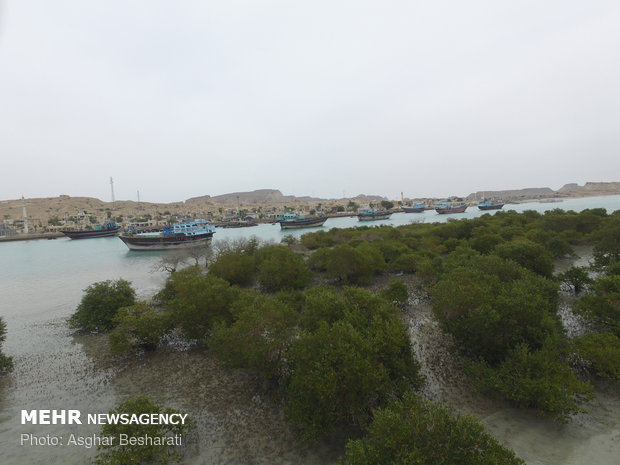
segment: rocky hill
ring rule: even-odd
[[[568,184],[562,187],[558,192],[569,194],[571,196],[578,197],[610,195],[615,195],[620,194],[620,182],[586,182],[584,186],[580,186],[576,185]]]
[[[236,205],[238,201],[243,204],[269,204],[273,205],[280,204],[292,204],[296,202],[303,203],[312,203],[349,200],[367,202],[386,200],[386,197],[372,195],[368,196],[361,194],[353,198],[341,199],[328,199],[305,196],[299,197],[291,195],[284,196],[279,190],[271,189],[261,189],[248,192],[238,192],[214,196],[209,195],[187,199],[185,204],[196,204],[200,203],[224,205]]]
[[[538,188],[528,188],[516,190],[478,191],[467,196],[465,200],[473,202],[484,198],[493,199],[500,199],[506,201],[520,201],[572,197],[586,197],[591,196],[614,195],[620,194],[620,182],[587,182],[583,187],[575,183],[566,184],[556,191],[548,187]]]

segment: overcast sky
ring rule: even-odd
[[[0,0],[0,199],[50,197],[63,194],[111,200],[109,179],[114,178],[115,198],[156,202],[180,201],[191,197],[267,188],[279,189],[286,195],[312,195],[325,198],[372,194],[391,198],[466,195],[474,191],[537,187],[560,188],[565,182],[620,181],[620,3],[616,0],[512,0],[430,0],[320,0],[304,1],[278,0],[169,0]]]

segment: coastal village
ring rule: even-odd
[[[589,182],[583,186],[568,184],[556,191],[549,188],[531,188],[501,191],[479,191],[465,197],[427,198],[410,199],[401,194],[401,200],[392,200],[376,195],[359,195],[351,198],[327,199],[283,195],[279,190],[267,189],[214,196],[203,196],[172,203],[153,203],[123,200],[105,202],[99,199],[86,197],[72,197],[65,195],[49,198],[22,198],[0,201],[0,239],[6,240],[59,234],[63,229],[91,229],[107,221],[113,221],[125,228],[131,225],[144,227],[159,228],[172,222],[190,218],[205,218],[219,227],[275,221],[278,215],[285,212],[292,212],[304,215],[341,216],[354,216],[360,209],[369,208],[388,210],[392,212],[402,211],[402,207],[415,203],[423,203],[429,208],[441,200],[460,202],[473,205],[484,199],[491,199],[508,203],[516,203],[530,201],[558,201],[564,198],[620,194],[620,182],[603,183]]]

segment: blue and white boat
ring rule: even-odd
[[[130,250],[137,251],[155,251],[188,248],[208,245],[212,239],[216,227],[203,219],[195,219],[197,220],[175,223],[171,226],[166,226],[163,231],[149,232],[140,232],[130,228],[127,232],[120,235],[119,237],[127,246]]]
[[[424,212],[426,208],[426,204],[422,202],[420,202],[414,204],[410,206],[402,206],[402,210],[406,213],[417,213]]]
[[[357,216],[359,221],[369,221],[389,219],[392,213],[385,211],[379,211],[372,209],[362,209]]]
[[[492,210],[501,209],[504,205],[504,203],[498,202],[494,202],[490,200],[486,200],[479,202],[477,206],[481,210]]]

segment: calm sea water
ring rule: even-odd
[[[185,464],[299,463],[308,465],[332,463],[342,451],[330,444],[309,445],[298,443],[283,418],[279,407],[269,404],[245,373],[221,369],[216,362],[194,352],[146,354],[138,360],[112,359],[108,356],[105,336],[74,336],[65,323],[81,299],[83,289],[97,281],[122,278],[131,281],[141,297],[149,297],[163,285],[166,275],[155,269],[161,253],[130,252],[117,237],[78,241],[63,239],[0,243],[0,313],[7,324],[8,334],[2,351],[14,358],[14,372],[0,379],[0,464],[84,464],[96,454],[94,448],[65,445],[32,445],[29,440],[22,444],[22,434],[61,436],[66,444],[70,435],[87,436],[98,432],[99,427],[92,425],[20,425],[20,409],[79,409],[85,414],[105,412],[127,395],[148,393],[161,401],[190,411],[199,421],[199,430],[189,441]],[[620,455],[620,403],[617,387],[602,384],[597,400],[589,406],[589,413],[578,417],[570,425],[560,426],[525,412],[506,410],[491,412],[483,419],[489,430],[532,464],[613,464]],[[609,211],[620,210],[620,195],[568,200],[562,202],[507,205],[503,209],[544,211],[557,208],[580,211],[586,208],[603,207]],[[265,224],[253,228],[218,229],[215,241],[255,236],[263,240],[278,242],[287,234],[298,236],[310,230],[281,231],[278,225]],[[471,218],[484,214],[471,206],[464,214],[438,215],[433,211],[416,214],[393,214],[391,219],[370,224],[404,225],[413,222],[446,221],[450,218]],[[356,218],[327,219],[323,229],[360,226]]]

